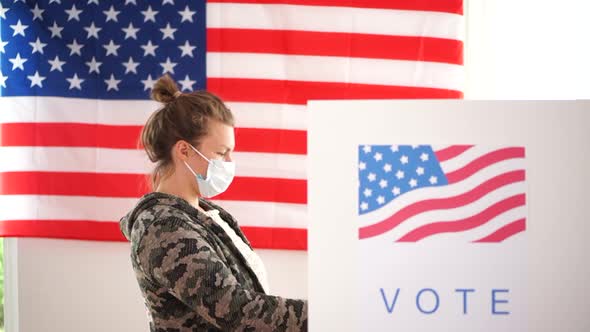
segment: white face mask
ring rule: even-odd
[[[195,173],[185,160],[185,164],[194,175],[198,184],[199,190],[202,197],[209,198],[215,196],[223,192],[228,188],[232,181],[235,173],[235,162],[227,162],[219,160],[209,160],[195,148],[192,145],[191,148],[209,163],[207,171],[207,178],[203,178],[200,174]]]

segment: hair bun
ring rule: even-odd
[[[172,102],[176,97],[176,93],[180,92],[175,82],[169,75],[165,74],[165,75],[161,76],[155,84],[151,92],[151,98],[156,101],[166,104]]]

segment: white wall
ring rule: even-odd
[[[465,61],[467,77],[465,99],[590,99],[590,43],[587,42],[590,36],[590,22],[587,18],[590,8],[590,2],[583,0],[464,0],[466,5],[466,34]]]
[[[6,264],[6,332],[19,332],[57,331],[62,332],[147,331],[148,327],[142,299],[129,259],[129,243],[117,243],[47,239],[7,238],[5,242]],[[306,253],[302,252],[259,250],[260,255],[267,265],[272,293],[290,297],[307,298],[307,274]]]

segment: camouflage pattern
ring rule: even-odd
[[[209,217],[179,197],[162,193],[153,192],[141,197],[135,208],[119,221],[121,230],[131,244],[131,260],[148,313],[150,331],[307,331],[307,301],[280,297],[266,294],[253,271],[224,230]],[[198,204],[206,210],[218,209],[221,216],[247,245],[251,246],[232,216],[217,205],[201,199]]]

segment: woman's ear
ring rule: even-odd
[[[187,161],[189,157],[189,152],[190,148],[189,143],[183,140],[178,140],[175,144],[173,148],[174,154],[178,160],[183,161]]]

